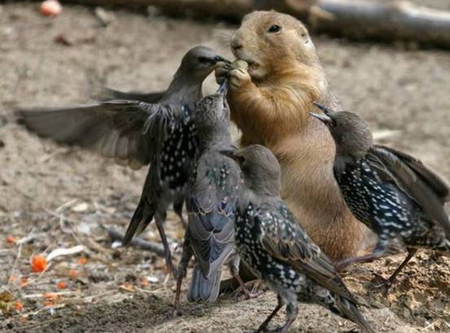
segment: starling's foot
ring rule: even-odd
[[[236,292],[235,297],[236,301],[239,301],[246,300],[259,297],[264,292],[260,289],[259,289],[257,285],[261,285],[256,282],[252,282],[251,285],[251,292],[239,275],[234,276],[238,281],[240,286],[239,287]]]
[[[172,256],[169,254],[165,259],[165,269],[164,269],[166,274],[171,275],[175,278],[177,277],[177,269],[176,265],[174,265],[172,260]]]
[[[259,289],[252,286],[251,290],[250,290],[246,287],[240,287],[237,291],[235,297],[236,301],[248,300],[251,299],[256,298],[264,294],[264,290]]]
[[[387,296],[391,287],[395,284],[396,280],[395,276],[394,278],[392,278],[386,279],[380,275],[376,273],[373,273],[377,280],[381,281],[380,282],[379,284],[374,285],[374,288],[379,289],[383,289],[383,295],[386,296]]]
[[[334,264],[335,269],[339,272],[343,270],[352,263],[350,260],[351,259],[347,259],[339,261]]]
[[[168,274],[172,275],[175,279],[177,276],[177,271],[178,271],[176,266],[172,263],[166,263],[165,269],[165,273]]]
[[[170,319],[176,318],[180,316],[182,316],[182,314],[180,310],[178,309],[180,308],[174,308],[172,312],[169,315]]]

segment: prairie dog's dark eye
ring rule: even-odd
[[[275,33],[280,31],[281,30],[281,26],[277,25],[272,25],[272,27],[271,25],[267,31],[270,33]]]
[[[209,58],[205,57],[199,57],[198,60],[200,63],[210,63],[211,61]]]

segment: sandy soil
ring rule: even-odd
[[[110,25],[104,27],[91,8],[66,6],[63,15],[54,19],[41,17],[32,3],[0,5],[0,156],[2,168],[0,175],[0,270],[0,331],[19,332],[240,332],[244,329],[256,328],[275,305],[274,295],[269,292],[254,300],[237,302],[232,298],[224,299],[213,306],[183,303],[183,316],[170,320],[173,281],[164,282],[163,260],[152,253],[133,248],[115,248],[105,230],[111,227],[124,230],[138,200],[146,170],[131,171],[88,152],[62,147],[35,138],[14,123],[12,117],[12,105],[68,105],[88,102],[105,86],[126,90],[154,91],[166,87],[184,52],[194,45],[203,44],[215,47],[229,55],[226,45],[220,41],[220,31],[231,31],[235,26],[170,19],[160,16],[114,11]],[[400,131],[382,142],[412,153],[450,179],[450,147],[448,143],[450,120],[448,90],[450,86],[450,52],[407,49],[404,45],[353,44],[343,40],[331,40],[322,36],[313,36],[331,83],[346,109],[356,110],[367,118],[375,131],[395,130]],[[386,298],[374,287],[378,282],[372,273],[388,275],[403,258],[399,255],[355,268],[346,275],[346,282],[367,307],[363,310],[378,332],[450,332],[450,282],[449,259],[421,252],[404,271],[396,288]],[[349,332],[355,327],[317,306],[301,306],[295,332]],[[85,246],[85,252],[54,259],[47,273],[32,273],[29,262],[32,253],[48,253],[57,248],[69,248],[81,244]],[[176,221],[167,223],[174,248],[184,234]],[[144,237],[158,242],[156,230],[151,228]],[[25,240],[21,246],[7,242],[7,236]],[[450,4],[444,0],[435,0],[436,5],[450,10]],[[211,92],[215,85],[211,78],[204,89]],[[20,313],[15,308],[17,301],[25,306]],[[58,282],[67,283],[67,289],[57,289]],[[56,292],[58,297],[49,299],[49,292]],[[275,320],[280,324],[284,317],[278,316]],[[79,260],[86,257],[87,264]]]

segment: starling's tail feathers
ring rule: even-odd
[[[145,204],[143,200],[141,200],[138,205],[134,213],[127,230],[122,243],[125,246],[129,245],[134,236],[139,234],[149,225],[153,218],[155,211],[153,208]]]
[[[204,276],[199,266],[197,264],[193,271],[192,279],[188,294],[188,302],[194,302],[203,301],[212,303],[218,298],[220,286],[221,274],[221,267],[215,271],[211,272],[210,276],[207,278]]]
[[[375,333],[375,332],[366,320],[359,310],[356,304],[338,295],[334,295],[336,309],[339,315],[345,318],[350,320],[359,325],[362,330],[367,333]]]

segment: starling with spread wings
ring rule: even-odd
[[[219,62],[226,60],[207,47],[194,47],[186,53],[168,89],[163,93],[154,93],[151,99],[140,98],[154,103],[128,100],[112,100],[86,106],[51,109],[36,108],[17,110],[18,115],[26,128],[42,137],[51,139],[59,143],[95,149],[105,156],[113,158],[120,164],[126,164],[133,168],[151,164],[144,186],[140,201],[127,230],[123,243],[128,244],[136,234],[141,233],[154,217],[165,249],[167,268],[173,271],[171,255],[163,227],[168,207],[173,202],[174,209],[181,218],[185,187],[189,178],[190,170],[197,146],[193,112],[195,104],[202,96],[202,82],[212,72]]]

